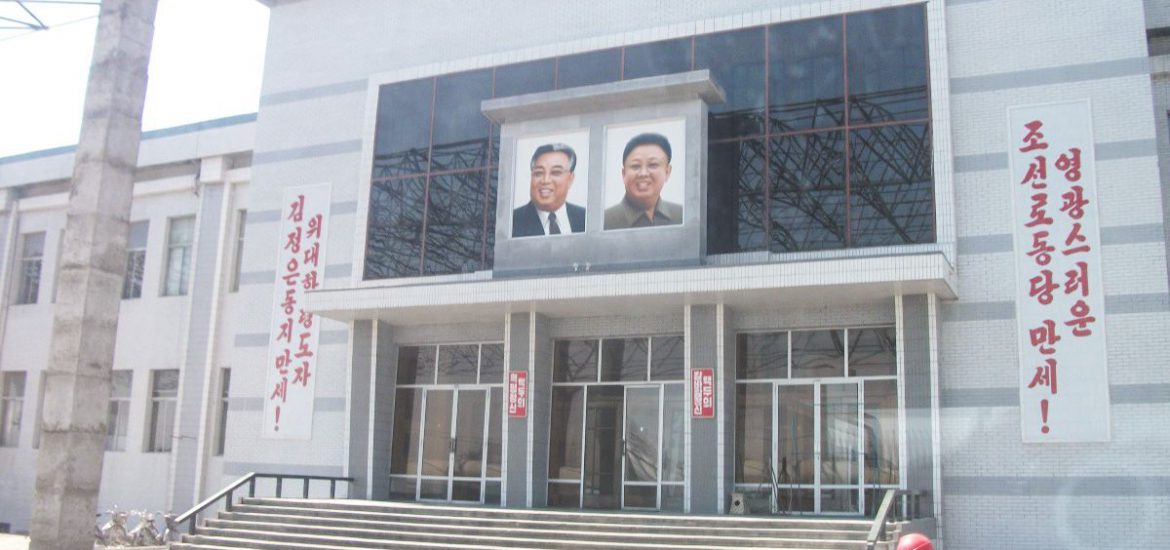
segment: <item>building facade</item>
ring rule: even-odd
[[[299,1],[273,1],[260,113],[147,134],[140,155],[109,417],[101,506],[182,510],[247,471],[353,476],[352,497],[504,506],[732,513],[732,495],[743,494],[747,513],[865,516],[888,488],[914,492],[947,548],[1097,548],[1125,539],[1127,547],[1156,547],[1167,535],[1166,436],[1157,424],[1170,412],[1170,385],[1161,358],[1170,317],[1164,219],[1168,108],[1164,44],[1170,7],[1157,1],[1063,5],[992,0],[737,2],[600,2],[555,6],[514,3]],[[0,468],[19,473],[0,480],[0,523],[27,530],[57,254],[73,157],[67,149],[0,158],[4,263],[0,323]]]

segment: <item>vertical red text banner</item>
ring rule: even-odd
[[[507,390],[508,394],[507,399],[508,417],[523,418],[527,416],[528,393],[527,372],[523,371],[509,371],[508,375]]]
[[[714,369],[710,368],[691,369],[691,406],[693,418],[715,418],[715,404]]]

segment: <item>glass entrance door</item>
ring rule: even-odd
[[[420,451],[421,474],[418,489],[418,500],[480,502],[485,451],[484,446],[489,414],[486,389],[428,389],[425,393],[425,408],[422,420],[423,441]]]
[[[659,433],[661,415],[660,398],[660,386],[626,387],[625,404],[625,432],[623,444],[624,473],[623,480],[623,508],[658,509],[659,453],[661,446]]]
[[[776,453],[775,474],[778,487],[777,506],[781,512],[800,512],[856,514],[860,512],[861,483],[860,468],[862,459],[861,446],[859,385],[854,382],[835,383],[816,382],[809,384],[777,384],[775,407]]]

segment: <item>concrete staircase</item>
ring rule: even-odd
[[[248,498],[200,526],[196,535],[185,535],[182,542],[171,544],[174,550],[198,549],[213,550],[233,548],[285,550],[308,549],[511,549],[515,548],[572,550],[595,549],[716,550],[750,548],[786,550],[847,549],[864,550],[870,520],[850,519],[614,513],[540,509],[526,510],[350,500],[316,500]],[[893,543],[879,544],[878,550],[893,549]]]

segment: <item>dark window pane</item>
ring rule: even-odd
[[[711,144],[708,148],[708,253],[715,254],[766,249],[767,242],[765,232],[764,161],[766,157],[763,139]]]
[[[421,257],[422,231],[422,215],[424,203],[424,178],[408,178],[399,180],[376,182],[371,186],[367,233],[366,261],[364,279],[376,279],[418,275]]]
[[[772,384],[736,384],[736,450],[735,483],[764,483],[770,480],[770,466],[773,462],[772,443],[772,422],[774,411],[772,405]]]
[[[845,224],[844,133],[839,131],[819,133],[809,133],[777,137],[772,140],[772,154],[771,250],[779,252],[837,249],[845,246]]]
[[[726,103],[710,106],[708,131],[710,139],[717,139],[761,134],[763,130],[764,90],[764,29],[760,27],[740,31],[720,33],[700,36],[695,38],[695,69],[709,69],[712,77],[723,89],[726,95]]]
[[[488,121],[481,112],[481,102],[492,97],[492,70],[485,69],[477,71],[460,73],[438,77],[436,82],[433,144],[431,155],[431,169],[437,171],[453,170],[479,167],[487,164],[487,139],[489,131]]]
[[[490,478],[497,478],[501,477],[502,451],[502,419],[504,404],[502,398],[502,387],[495,387],[490,389],[488,440],[486,467],[485,477]]]
[[[864,480],[866,485],[896,485],[899,481],[898,422],[898,397],[896,380],[873,380],[864,382],[864,428],[865,476]]]
[[[580,508],[580,483],[548,483],[548,506],[554,508]]]
[[[630,338],[628,339],[607,339],[602,341],[601,370],[601,381],[646,381],[648,374],[648,340],[644,338]]]
[[[611,82],[620,81],[621,57],[620,49],[615,48],[561,57],[558,61],[557,72],[557,88],[560,89]]]
[[[473,272],[479,269],[482,261],[484,214],[484,172],[478,171],[434,176],[430,179],[427,197],[426,250],[425,273],[429,275]]]
[[[404,346],[399,349],[396,381],[397,385],[416,384],[434,384],[436,358],[434,346]]]
[[[598,340],[572,340],[570,341],[556,341],[554,347],[554,382],[597,382],[598,354]]]
[[[494,162],[489,174],[486,202],[485,245],[484,254],[485,258],[482,269],[491,269],[494,264],[494,244],[495,234],[497,197],[499,174],[498,167]],[[496,150],[494,158],[498,159],[498,150]]]
[[[555,59],[552,58],[496,67],[494,97],[503,97],[548,91],[555,89]]]
[[[902,8],[872,11],[847,16],[849,71],[850,118],[853,123],[916,119],[928,117],[927,61],[924,6],[916,5]]]
[[[399,500],[412,501],[416,499],[417,481],[417,477],[402,477],[392,476],[390,480],[390,489],[389,496],[390,500]]]
[[[439,345],[438,360],[438,383],[442,384],[459,383],[476,383],[477,377],[478,345],[474,344],[466,345]]]
[[[480,384],[499,384],[503,382],[504,362],[503,344],[484,344],[481,349]]]
[[[878,246],[934,242],[934,206],[930,133],[927,125],[899,125],[851,131],[850,245],[854,247]]]
[[[788,368],[788,335],[785,331],[774,333],[744,334],[737,335],[736,374],[736,380],[783,378],[787,378]]]
[[[625,47],[624,59],[624,79],[630,79],[676,73],[689,71],[691,67],[691,38],[688,37]]]
[[[375,152],[373,178],[382,178],[401,174],[425,172],[428,164],[428,149],[430,136],[433,78],[382,85],[379,92],[379,101],[375,135]]]
[[[657,381],[662,380],[679,380],[684,379],[684,363],[685,343],[682,336],[669,336],[665,337],[651,337],[651,380]]]
[[[776,25],[769,28],[770,83],[769,100],[773,133],[804,129],[837,127],[844,124],[844,68],[841,17],[830,17]]]
[[[390,459],[391,463],[390,468],[392,474],[403,474],[412,475],[417,473],[417,467],[421,428],[422,389],[399,388],[395,391],[394,416],[394,433]],[[414,499],[414,486],[410,484],[408,497]],[[407,491],[404,485],[403,493]]]
[[[894,327],[858,329],[848,329],[849,343],[849,355],[848,362],[849,376],[875,376],[896,375],[897,371],[896,360],[896,336]]]
[[[548,472],[548,479],[580,480],[582,453],[582,437],[585,387],[559,386],[552,388],[552,408],[550,420],[550,434]]]
[[[818,331],[792,331],[792,378],[840,377],[844,375],[844,343],[842,330],[822,330]]]

